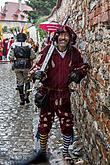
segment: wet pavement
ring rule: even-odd
[[[28,156],[28,155],[31,151],[33,148],[34,143],[33,142],[33,136],[32,132],[33,128],[32,124],[33,116],[34,113],[33,106],[32,104],[28,105],[22,106],[19,105],[19,97],[17,92],[15,89],[16,85],[16,81],[14,72],[11,69],[11,65],[9,64],[0,64],[0,164],[6,165],[10,165],[11,163],[11,159],[23,159]]]
[[[16,86],[16,81],[15,74],[11,69],[11,64],[9,63],[4,64],[0,63],[0,165],[10,165],[14,163],[14,160],[20,160],[30,158],[33,153],[33,149],[37,148],[38,146],[38,142],[36,145],[35,135],[37,130],[37,126],[39,117],[39,111],[36,112],[36,108],[34,104],[34,98],[32,94],[31,95],[31,102],[29,105],[21,106],[19,104],[19,96],[17,91],[15,90]],[[51,135],[49,140],[50,150],[50,151],[54,150],[54,154],[57,156],[61,151],[62,146],[59,139],[60,139],[60,135],[58,130],[55,129],[58,127],[58,119],[56,118],[55,120],[57,124],[53,123],[53,131],[51,131]],[[52,164],[54,165],[57,161],[57,165],[60,160],[54,160],[54,158]],[[59,152],[58,150],[59,147]]]
[[[9,63],[4,64],[0,63],[0,165],[13,165],[15,161],[16,162],[20,160],[24,160],[31,157],[33,154],[33,150],[37,148],[38,149],[40,144],[36,141],[35,137],[37,130],[37,126],[39,118],[39,110],[36,111],[36,108],[34,104],[34,96],[32,93],[30,96],[31,100],[30,104],[24,106],[20,106],[19,103],[19,98],[18,91],[15,90],[16,86],[16,80],[14,72],[11,69],[11,64]],[[55,121],[53,124],[52,130],[50,134],[49,143],[48,148],[49,146],[49,152],[52,153],[51,158],[50,156],[51,161],[50,161],[52,165],[64,165],[64,162],[62,161],[62,157],[61,153],[62,149],[62,140],[61,135],[59,129],[59,122],[57,118],[58,117],[55,117]]]

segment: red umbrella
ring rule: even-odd
[[[60,26],[60,24],[56,22],[51,22],[45,21],[47,22],[40,23],[39,26],[41,28],[44,30],[51,32],[56,32],[56,31]]]

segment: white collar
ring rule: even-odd
[[[62,58],[64,58],[67,51],[67,48],[66,50],[62,52],[63,51],[59,51],[56,47],[56,49]]]

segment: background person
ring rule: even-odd
[[[37,42],[36,44],[32,38],[27,38],[26,42],[31,44],[33,49],[34,49],[35,53],[38,51],[39,45]]]
[[[28,91],[30,88],[30,80],[28,78],[28,73],[30,68],[31,68],[33,61],[34,60],[36,56],[35,57],[35,53],[31,45],[25,42],[27,38],[26,34],[22,33],[18,33],[16,38],[17,40],[17,42],[14,42],[11,47],[9,54],[9,60],[13,62],[13,68],[16,74],[17,84],[18,89],[20,96],[20,101],[21,99],[20,105],[24,105],[26,100],[26,104],[27,103],[31,102],[29,100],[29,91]]]
[[[2,60],[3,52],[3,43],[1,39],[0,40],[0,60]]]
[[[7,55],[9,50],[8,45],[9,39],[7,38],[6,37],[3,41],[3,60],[6,60],[7,59]]]

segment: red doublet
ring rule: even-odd
[[[83,63],[80,53],[75,47],[71,47],[71,49],[67,50],[66,54],[65,54],[64,58],[62,58],[58,51],[55,49],[49,62],[46,70],[47,78],[47,79],[43,84],[42,91],[48,90],[49,96],[49,100],[48,107],[44,109],[41,109],[40,119],[39,128],[39,132],[42,134],[48,134],[51,128],[55,113],[56,113],[59,118],[60,121],[61,131],[64,135],[70,135],[72,134],[73,122],[73,116],[71,112],[70,95],[69,88],[68,90],[69,80],[69,75],[73,69],[78,67],[82,65]],[[49,46],[46,46],[41,52],[41,58],[37,64],[37,66],[41,66],[43,62],[47,52],[48,52]]]

